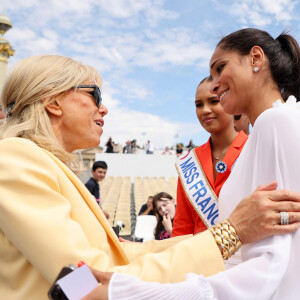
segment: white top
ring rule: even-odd
[[[156,147],[151,143],[147,143],[146,146],[146,150],[154,152],[152,151],[154,151]]]
[[[141,280],[137,277],[118,273],[114,273],[110,281],[108,293],[108,300],[114,299],[129,300],[157,299],[162,300],[183,300],[181,299],[190,300],[200,299],[203,300],[210,300],[215,299],[213,296],[213,292],[207,281],[202,275],[188,274],[187,277],[187,281],[174,284],[162,284],[155,282],[146,282]]]
[[[299,154],[300,150],[300,103],[296,103],[294,99],[289,99],[284,105],[278,101],[273,104],[274,108],[267,110],[258,117],[248,140],[220,194],[219,207],[221,220],[228,217],[240,200],[252,193],[261,184],[267,184],[274,180],[278,181],[278,189],[289,189],[300,193],[300,178],[299,174],[300,166]],[[203,298],[202,291],[208,294],[211,286],[217,299],[300,299],[300,281],[298,271],[300,267],[300,229],[296,233],[272,237],[250,245],[243,246],[241,251],[243,263],[216,275],[197,281],[198,287],[194,288],[195,278],[187,278],[186,286],[179,284],[173,284],[172,289],[176,295],[184,289],[188,295],[194,295],[184,299],[212,299],[214,298]],[[128,275],[126,283],[122,277],[122,282],[127,288],[126,298],[119,291],[118,274],[116,274],[110,285],[110,299],[132,299],[140,283]],[[152,283],[143,283],[144,296],[138,299],[168,299],[169,291],[165,286],[157,284],[153,290]],[[150,290],[160,291],[159,296],[153,298]],[[171,299],[181,299],[177,296]]]

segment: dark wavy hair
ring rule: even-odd
[[[198,85],[197,88],[203,83],[206,82],[212,82],[213,81],[211,76],[206,76],[208,77],[203,78]]]
[[[290,35],[286,32],[282,32],[275,40],[268,32],[262,30],[251,28],[245,28],[247,29],[242,29],[223,37],[216,46],[226,50],[232,50],[237,52],[242,55],[246,55],[250,53],[252,47],[257,46],[261,47],[269,61],[269,67],[274,81],[276,82],[285,102],[290,95],[294,95],[298,101],[300,97],[300,50],[298,42]]]
[[[167,201],[160,198],[167,198],[171,200],[174,198],[169,194],[165,192],[161,192],[157,194],[156,194],[153,199],[153,210],[155,215],[157,219],[157,225],[154,231],[154,233],[155,239],[159,239],[159,235],[161,230],[163,226],[162,222],[163,220],[163,218],[159,213],[156,207],[156,203],[159,201]]]

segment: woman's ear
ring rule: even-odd
[[[250,53],[252,68],[261,68],[264,61],[264,52],[261,47],[257,46],[255,46],[251,49]]]
[[[50,102],[49,102],[45,107],[48,113],[49,113],[54,116],[57,116],[58,117],[62,115],[62,111],[61,106],[59,101],[55,100]]]
[[[177,203],[176,199],[173,199],[171,200],[176,207]]]

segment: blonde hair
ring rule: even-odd
[[[85,65],[68,57],[53,55],[41,55],[26,58],[22,60],[14,67],[5,80],[2,91],[0,103],[5,111],[8,105],[14,102],[9,114],[4,123],[0,127],[0,139],[11,137],[19,137],[26,138],[32,141],[42,148],[47,150],[53,154],[65,163],[74,159],[73,155],[67,152],[59,142],[56,137],[52,128],[45,106],[50,103],[61,97],[74,86],[86,83],[95,80],[99,87],[102,82],[99,74],[94,67]]]

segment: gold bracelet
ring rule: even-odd
[[[213,235],[217,244],[221,247],[223,259],[226,260],[234,254],[242,245],[242,244],[234,228],[227,219],[226,220],[211,227],[209,229]]]

